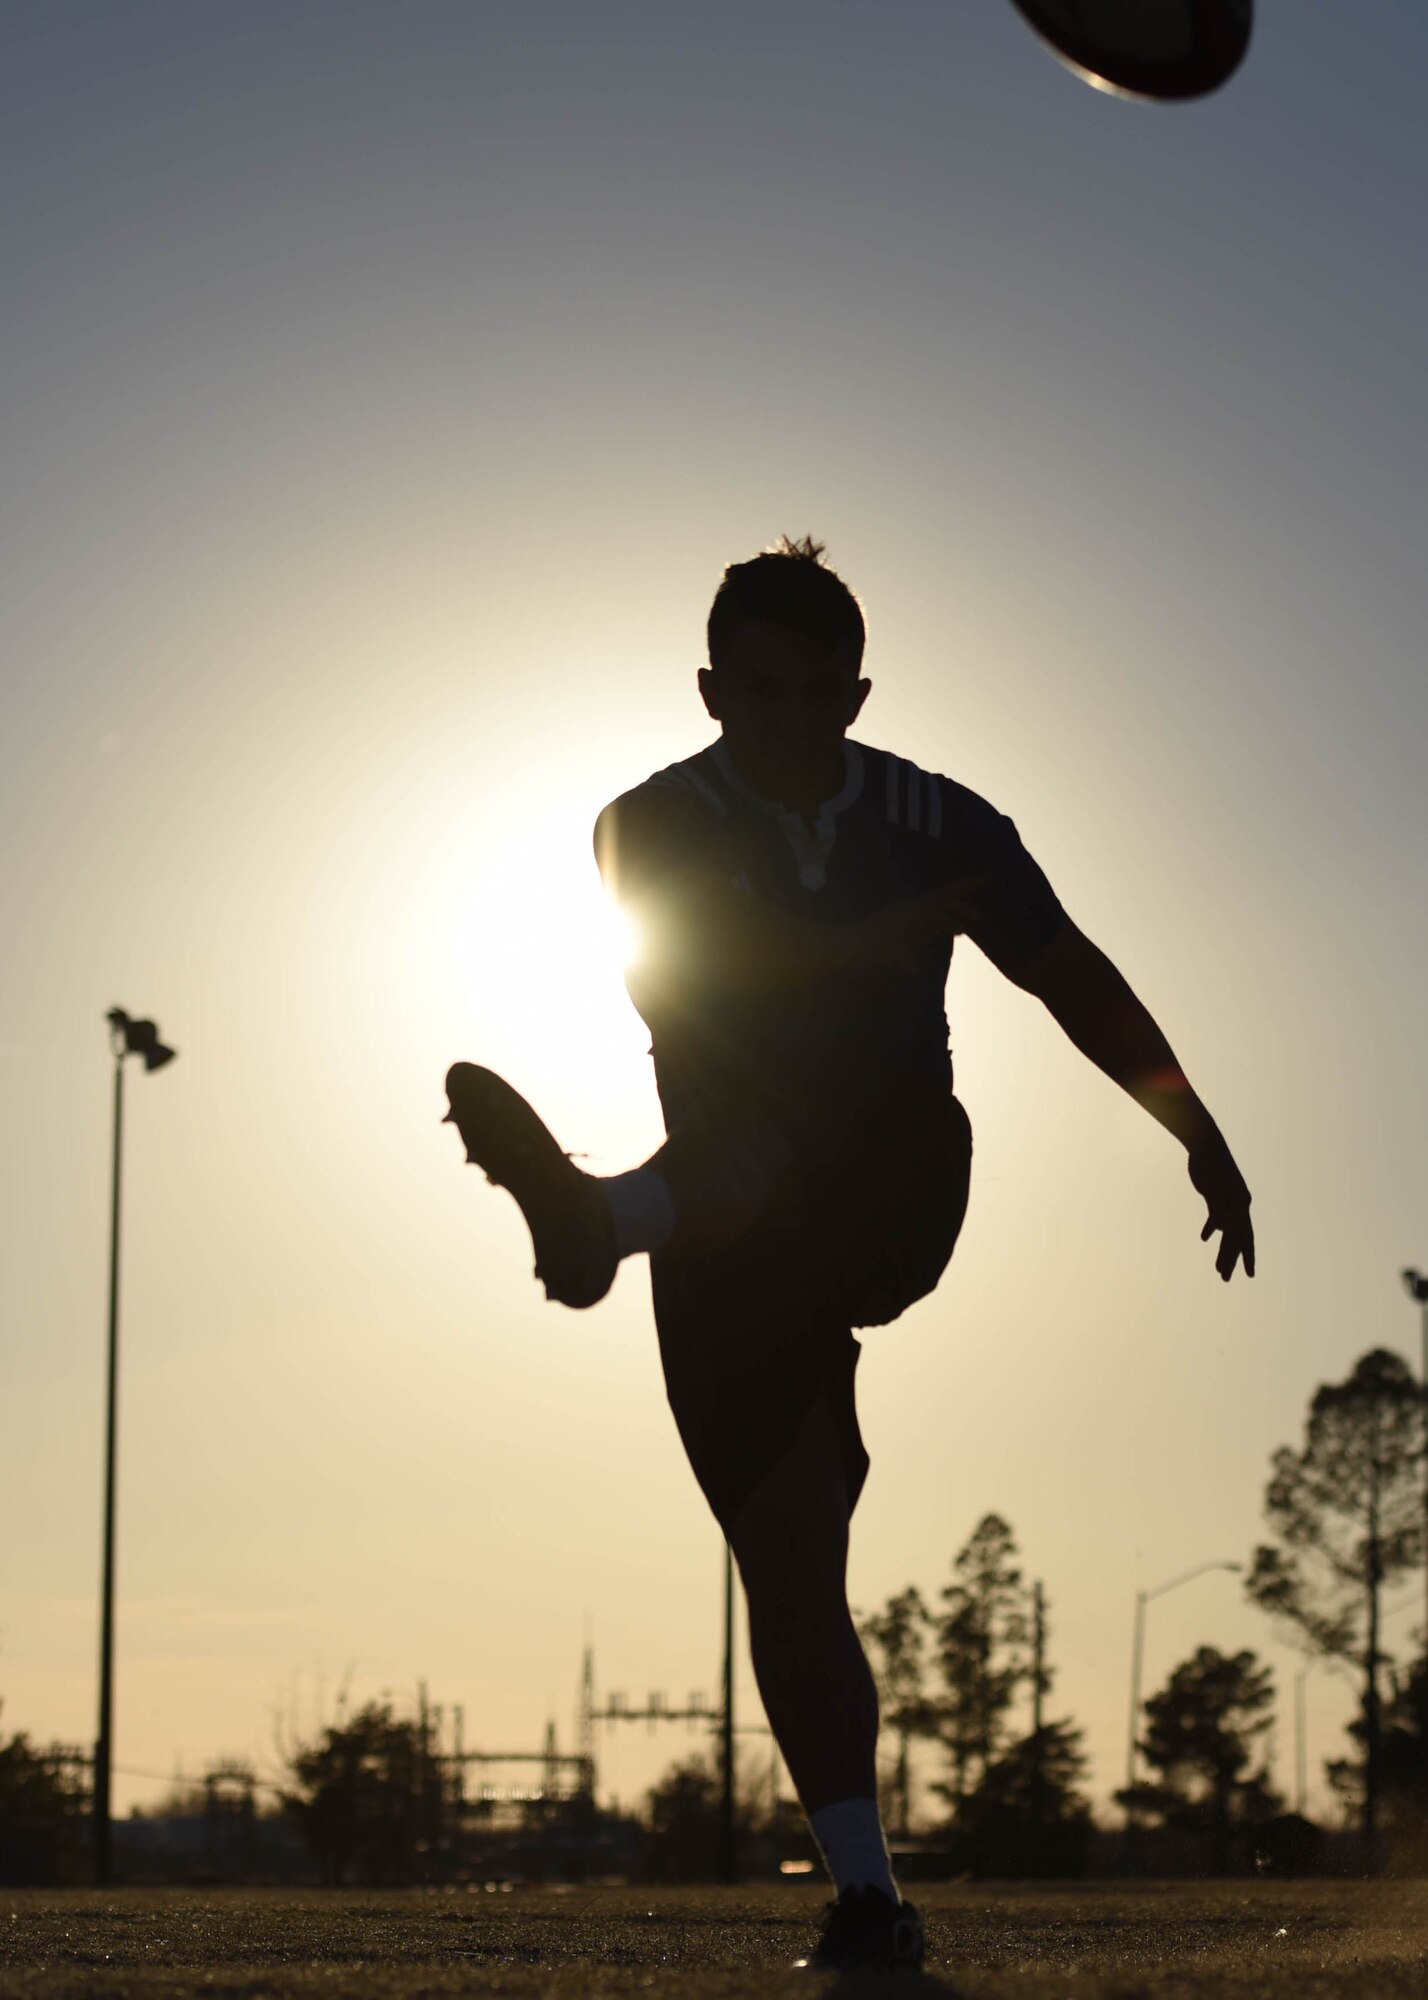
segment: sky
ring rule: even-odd
[[[1011,814],[1068,908],[1154,1011],[1255,1189],[1260,1275],[1221,1285],[1177,1147],[1070,1049],[1042,1009],[963,945],[948,990],[958,1084],[977,1133],[972,1210],[937,1294],[865,1340],[859,1394],[873,1470],[855,1521],[849,1588],[863,1611],[914,1581],[933,1603],[980,1516],[1002,1513],[1050,1603],[1051,1711],[1083,1726],[1098,1805],[1124,1780],[1133,1602],[1200,1563],[1249,1561],[1274,1448],[1300,1442],[1309,1396],[1377,1344],[1420,1354],[1400,1267],[1428,1261],[1422,868],[1427,842],[1424,518],[1428,35],[1412,0],[1262,0],[1248,63],[1214,98],[1159,108],[1099,96],[1050,59],[1006,0],[545,4],[8,1],[0,8],[1,324],[0,1236],[0,1728],[87,1744],[95,1735],[112,1079],[106,1010],[156,1017],[179,1060],[125,1081],[115,1802],[125,1812],[226,1753],[276,1773],[282,1745],[383,1691],[462,1707],[470,1747],[569,1746],[586,1639],[602,1694],[717,1692],[722,1548],[664,1405],[643,1262],[587,1315],[545,1305],[515,1207],[462,1163],[440,1084],[457,1056],[501,1069],[596,1172],[637,1164],[662,1136],[648,1058],[590,852],[603,803],[710,738],[695,686],[708,604],[725,563],[811,532],[866,605],[871,694],[856,733],[970,785]],[[1278,1778],[1293,1791],[1295,1652],[1220,1569],[1149,1606],[1146,1690],[1199,1644],[1255,1648],[1279,1676]],[[600,1792],[630,1803],[698,1733],[617,1726],[600,1735]],[[1355,1694],[1321,1665],[1305,1681],[1312,1806]],[[1421,1632],[1422,1572],[1393,1587],[1385,1636],[1402,1656]],[[745,1660],[740,1715],[762,1720]]]

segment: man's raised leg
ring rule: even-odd
[[[779,1128],[756,1108],[734,1102],[689,1118],[641,1168],[605,1179],[577,1168],[527,1101],[493,1071],[461,1061],[447,1072],[448,1116],[465,1142],[468,1160],[515,1196],[530,1229],[538,1274],[550,1298],[572,1307],[589,1307],[605,1296],[623,1257],[660,1250],[673,1240],[684,1254],[706,1255],[733,1243],[791,1192],[794,1169],[791,1148]]]

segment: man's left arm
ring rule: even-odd
[[[1040,998],[1073,1044],[1186,1146],[1190,1179],[1208,1205],[1202,1240],[1221,1234],[1215,1267],[1227,1282],[1241,1260],[1247,1276],[1254,1275],[1255,1257],[1249,1190],[1217,1125],[1187,1080],[1157,1023],[1134,993],[1116,966],[1068,917],[1063,919],[1049,943],[1031,957],[1000,968],[1014,983]]]

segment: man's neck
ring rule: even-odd
[[[814,779],[791,783],[774,779],[750,770],[727,737],[721,739],[732,766],[742,783],[760,799],[801,815],[811,825],[818,818],[821,807],[838,796],[846,781],[846,753],[841,743],[834,761],[826,773]]]

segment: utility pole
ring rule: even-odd
[[[1032,1679],[1033,1711],[1031,1799],[1033,1825],[1039,1830],[1045,1819],[1045,1750],[1043,1734],[1043,1697],[1046,1684],[1044,1662],[1045,1640],[1044,1596],[1041,1582],[1037,1581],[1033,1588],[1033,1656]]]
[[[1425,1545],[1424,1551],[1425,1593],[1424,1661],[1422,1666],[1420,1732],[1428,1738],[1428,1277],[1411,1267],[1401,1273],[1408,1294],[1420,1307],[1422,1354],[1422,1375],[1421,1379],[1424,1415],[1424,1477]]]
[[[709,1707],[702,1692],[691,1692],[685,1707],[674,1706],[659,1689],[650,1693],[643,1708],[630,1705],[622,1691],[611,1691],[604,1706],[596,1706],[593,1649],[587,1644],[583,1660],[579,1728],[579,1750],[574,1760],[562,1758],[561,1762],[577,1761],[586,1775],[585,1788],[593,1804],[596,1786],[595,1739],[597,1723],[647,1722],[651,1736],[660,1724],[684,1721],[692,1728],[697,1723],[707,1724],[715,1731],[722,1731],[722,1718],[718,1709]]]
[[[1307,1799],[1306,1712],[1306,1692],[1307,1670],[1301,1670],[1296,1677],[1296,1811],[1301,1817],[1305,1816]]]
[[[722,1791],[719,1858],[721,1882],[732,1885],[737,1879],[735,1799],[734,1714],[734,1567],[732,1546],[725,1540],[724,1615],[724,1678],[722,1720]]]
[[[577,1754],[584,1759],[589,1775],[588,1788],[593,1806],[596,1790],[595,1749],[595,1704],[593,1647],[587,1638],[582,1657],[581,1688],[577,1727]]]

